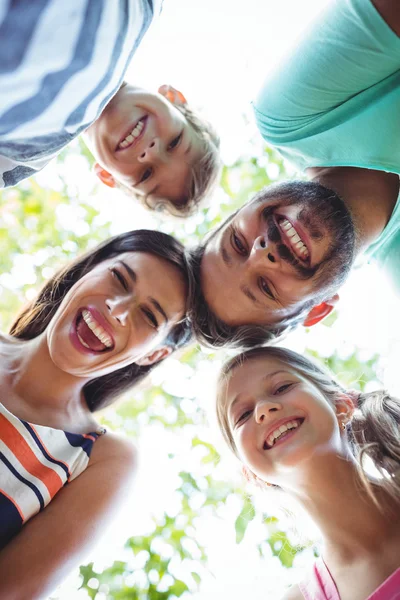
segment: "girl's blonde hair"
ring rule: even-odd
[[[334,379],[331,373],[311,360],[288,349],[277,347],[263,347],[253,349],[240,354],[227,361],[223,367],[219,378],[216,407],[218,423],[224,438],[230,448],[239,459],[238,453],[227,418],[225,389],[227,381],[235,369],[240,367],[249,360],[260,358],[269,358],[277,360],[287,365],[317,387],[331,404],[335,405],[339,394],[346,394],[356,401],[356,409],[346,428],[349,445],[358,465],[361,482],[369,495],[375,499],[374,488],[365,468],[365,458],[371,459],[380,476],[374,483],[385,490],[392,499],[400,500],[400,401],[383,390],[367,393],[359,393],[358,397],[354,391],[348,391]]]

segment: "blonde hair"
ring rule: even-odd
[[[203,152],[202,157],[191,165],[191,179],[188,183],[187,191],[178,205],[166,198],[158,198],[156,204],[150,204],[148,196],[139,194],[132,188],[117,181],[117,186],[127,194],[136,198],[149,210],[160,212],[166,212],[176,217],[187,217],[194,213],[202,202],[209,196],[218,183],[222,168],[222,163],[219,153],[220,139],[212,125],[198,113],[185,104],[176,104],[175,108],[182,113],[200,141]]]
[[[400,401],[383,390],[370,393],[359,393],[356,403],[356,409],[346,428],[346,432],[352,454],[356,460],[361,482],[368,494],[376,501],[375,489],[365,468],[365,458],[370,459],[381,477],[373,483],[387,492],[390,497],[396,501],[400,501]],[[228,379],[236,368],[240,368],[247,361],[259,358],[273,358],[289,366],[317,387],[331,404],[335,405],[338,395],[345,393],[353,399],[357,395],[352,391],[348,392],[340,383],[335,380],[330,372],[313,361],[288,349],[275,347],[263,347],[253,349],[235,356],[224,364],[219,378],[216,409],[219,427],[226,442],[234,454],[239,457],[227,417],[226,406],[226,398],[223,393]]]

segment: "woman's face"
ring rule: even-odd
[[[177,268],[167,261],[151,254],[142,252],[128,252],[101,263],[78,281],[66,295],[46,331],[49,351],[54,364],[64,371],[79,377],[97,377],[114,371],[132,363],[149,364],[162,358],[166,350],[162,343],[172,326],[184,317],[186,302],[186,288],[184,280]]]
[[[259,479],[285,487],[289,485],[295,469],[300,476],[298,469],[313,457],[331,451],[340,452],[341,446],[340,432],[335,411],[322,394],[315,386],[288,366],[278,360],[260,357],[249,360],[230,374],[220,396],[225,408],[230,429],[240,458]]]

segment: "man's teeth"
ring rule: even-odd
[[[99,323],[94,319],[92,315],[88,310],[84,309],[82,312],[82,316],[84,320],[87,325],[98,339],[108,348],[112,347],[113,343],[112,339],[109,335]],[[83,346],[89,347],[84,343]]]
[[[305,245],[295,229],[290,222],[286,219],[282,219],[279,224],[280,228],[284,231],[289,240],[291,245],[295,251],[298,256],[303,259],[307,259],[309,257],[309,253]]]
[[[298,420],[292,420],[284,424],[283,424],[271,433],[265,441],[270,449],[274,444],[286,431],[297,428],[299,427],[300,423]]]
[[[119,148],[125,148],[132,144],[133,141],[138,137],[139,137],[144,127],[144,123],[143,120],[140,120],[135,127],[120,143],[118,147]]]

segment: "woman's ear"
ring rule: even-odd
[[[95,163],[94,167],[94,171],[96,175],[102,182],[104,184],[112,188],[116,186],[116,183],[114,178],[108,171],[104,169],[97,163]]]
[[[162,95],[174,105],[186,105],[187,103],[185,96],[178,90],[171,86],[167,84],[163,84],[163,85],[159,87],[158,92]]]
[[[135,361],[135,363],[141,366],[148,366],[160,361],[164,359],[172,353],[173,349],[171,346],[162,346]]]
[[[309,327],[314,325],[321,321],[331,313],[339,299],[339,295],[335,294],[333,297],[313,307],[305,319],[303,323],[304,327]]]

